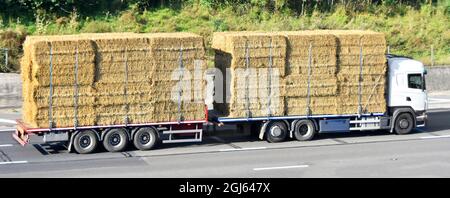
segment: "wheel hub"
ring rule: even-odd
[[[272,127],[270,131],[271,135],[277,137],[281,135],[282,131],[280,127],[279,126],[275,126],[273,127]]]
[[[405,119],[400,120],[400,121],[399,125],[400,123],[400,128],[405,129],[409,127],[409,122]]]
[[[150,136],[147,134],[142,134],[139,139],[141,144],[148,144],[146,143],[150,142]]]
[[[90,137],[85,135],[84,137],[83,135],[80,139],[80,145],[82,148],[86,148],[90,146],[91,142],[91,138]]]
[[[110,139],[110,141],[109,139],[111,145],[116,146],[119,144],[120,144],[121,140],[121,138],[119,134],[113,134]]]
[[[306,135],[309,131],[309,129],[307,125],[305,124],[303,125],[301,125],[299,129],[299,132],[302,136]]]

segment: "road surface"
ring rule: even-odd
[[[150,151],[139,151],[131,149],[125,152],[117,153],[102,152],[85,155],[66,152],[64,145],[57,144],[51,145],[41,143],[39,138],[34,138],[28,147],[22,147],[12,140],[11,133],[6,131],[0,132],[0,177],[450,177],[450,109],[445,110],[441,109],[429,112],[429,121],[427,128],[419,129],[408,135],[396,135],[383,132],[359,132],[355,133],[318,135],[315,140],[307,142],[290,141],[273,144],[247,136],[230,137],[224,136],[207,136],[202,144],[162,145],[159,149]]]

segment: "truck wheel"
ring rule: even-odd
[[[73,144],[75,151],[79,153],[80,154],[85,154],[93,152],[96,148],[98,144],[98,139],[96,134],[97,133],[91,130],[83,130],[85,131],[81,131],[74,137]]]
[[[140,150],[149,150],[153,148],[156,144],[158,141],[158,137],[157,133],[155,129],[150,127],[143,127],[145,128],[141,128],[134,134],[133,143],[136,148]]]
[[[313,139],[313,138],[315,134],[315,130],[314,123],[310,120],[300,120],[295,124],[294,133],[295,138],[299,141],[307,141]]]
[[[394,128],[396,133],[401,135],[410,133],[414,127],[413,125],[414,123],[412,115],[409,113],[401,113],[396,119]]]
[[[288,133],[287,128],[284,122],[271,122],[273,123],[269,123],[267,127],[266,132],[267,141],[271,143],[281,142],[285,140],[287,137]]]
[[[127,147],[128,143],[128,134],[126,130],[127,129],[119,128],[113,128],[115,129],[108,130],[105,135],[103,139],[103,145],[106,150],[110,152],[118,152],[122,151]]]

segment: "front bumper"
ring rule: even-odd
[[[424,112],[420,115],[416,116],[416,127],[425,127],[426,125],[427,120],[427,116],[426,112]]]

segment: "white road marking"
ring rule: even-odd
[[[300,168],[306,168],[310,166],[308,165],[296,165],[292,166],[285,166],[275,167],[271,167],[255,168],[252,170],[256,171],[270,170],[281,169],[285,169]]]
[[[218,150],[221,152],[226,152],[235,151],[250,150],[256,150],[267,149],[267,147],[254,147],[250,148],[238,148],[228,149],[224,149]]]
[[[17,124],[16,121],[7,119],[4,119],[0,118],[0,123],[4,123]]]
[[[429,98],[429,101],[437,101],[446,102],[450,102],[450,99],[446,99],[436,98]]]
[[[15,128],[9,128],[5,129],[0,129],[0,132],[14,132],[15,130]]]
[[[0,162],[0,165],[15,164],[19,164],[28,163],[28,161],[10,161],[8,162]]]
[[[440,136],[431,136],[419,137],[422,139],[431,139],[446,138],[450,138],[450,135],[444,135]]]
[[[14,145],[11,144],[2,144],[4,145],[0,145],[0,147],[10,147]]]

